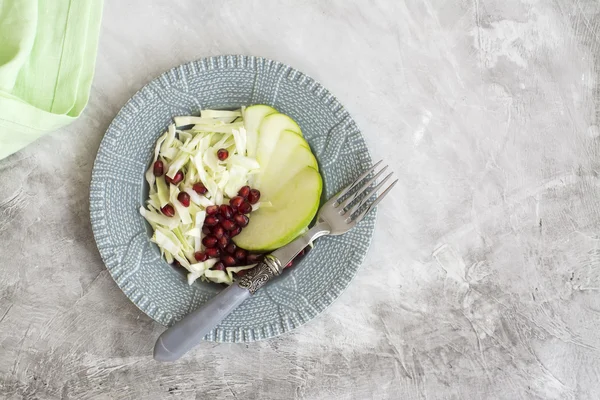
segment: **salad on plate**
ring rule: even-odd
[[[200,116],[177,116],[155,145],[152,162],[145,175],[149,188],[149,196],[140,212],[153,229],[152,241],[157,244],[163,257],[169,264],[177,264],[186,269],[189,285],[198,279],[230,285],[236,276],[241,276],[261,259],[263,253],[285,245],[307,230],[318,209],[322,188],[322,182],[317,162],[297,123],[291,118],[266,105],[254,105],[236,110],[202,110]]]

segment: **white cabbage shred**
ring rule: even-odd
[[[233,111],[221,110],[201,110],[201,116],[177,116],[164,134],[157,140],[151,165],[144,176],[149,185],[149,198],[146,202],[146,208],[140,207],[140,213],[155,230],[152,239],[158,246],[162,255],[169,264],[175,261],[188,270],[188,283],[192,284],[198,278],[214,282],[230,284],[233,282],[233,273],[249,269],[255,265],[227,267],[225,271],[211,270],[218,259],[209,259],[203,262],[197,262],[193,253],[204,250],[202,240],[204,236],[202,229],[206,215],[205,207],[228,203],[231,198],[237,195],[240,188],[248,183],[250,177],[258,172],[260,166],[256,159],[248,156],[246,147],[247,139],[243,121],[243,109]],[[153,173],[154,162],[162,160],[164,174],[156,178]],[[190,207],[185,207],[176,199],[182,191],[190,196]],[[184,174],[184,179],[176,184],[168,184],[165,178],[173,179],[179,170]],[[172,205],[176,214],[170,218],[160,211],[167,204]],[[207,189],[207,193],[201,195],[193,190],[194,183],[202,183]],[[229,157],[223,161],[218,159],[217,152],[221,147],[229,151]],[[253,209],[267,206],[264,202],[255,205]]]

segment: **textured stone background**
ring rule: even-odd
[[[255,399],[593,399],[600,397],[600,218],[598,70],[600,35],[600,5],[594,0],[507,0],[167,1],[106,1],[96,75],[88,109],[79,121],[0,162],[0,398],[17,399],[203,399],[222,398]],[[156,364],[149,355],[162,328],[141,313],[117,288],[102,264],[92,238],[88,214],[88,187],[95,153],[104,132],[116,112],[138,88],[168,68],[204,56],[230,53],[252,54],[282,60],[316,78],[337,95],[358,122],[375,157],[390,161],[401,182],[382,206],[370,255],[352,285],[325,313],[293,333],[272,340],[246,345],[203,344],[190,356],[174,365]]]

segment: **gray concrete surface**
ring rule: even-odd
[[[81,120],[0,162],[0,399],[33,399],[596,399],[600,397],[600,173],[599,83],[600,5],[594,0],[551,0],[207,1],[106,1],[96,73],[89,106]],[[161,328],[142,313],[118,290],[99,258],[89,226],[88,189],[93,160],[104,131],[120,107],[137,89],[166,69],[197,58],[225,53],[253,54],[277,59],[300,69],[322,82],[346,105],[362,129],[374,156],[390,161],[400,177],[398,188],[382,207],[372,248],[356,280],[328,311],[295,332],[273,340],[245,345],[203,344],[193,355],[174,365],[156,364],[149,355]]]

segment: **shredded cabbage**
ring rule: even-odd
[[[211,118],[215,119],[220,118],[232,118],[234,119],[242,116],[242,111],[240,110],[233,111],[223,110],[202,110],[201,114],[203,118]]]
[[[144,207],[140,207],[140,214],[150,222],[161,225],[170,229],[174,229],[180,224],[176,219],[167,217],[163,215],[153,211],[145,209]]]
[[[165,132],[158,140],[156,144],[154,153],[154,157],[150,166],[145,175],[147,181],[150,186],[150,193],[154,193],[152,192],[155,191],[154,185],[156,177],[153,172],[154,164],[158,159],[159,154],[161,146],[167,137],[169,133]]]
[[[232,133],[234,140],[235,144],[237,153],[241,155],[245,155],[246,153],[246,132],[244,128],[243,127],[238,130],[234,129],[233,128]]]
[[[203,132],[226,133],[230,133],[231,135],[233,129],[238,129],[243,128],[243,122],[223,123],[220,120],[221,124],[196,124],[192,129],[193,132]]]
[[[256,266],[256,264],[250,264],[252,265],[233,267],[228,267],[226,268],[227,274],[228,274],[230,279],[233,280],[233,273],[237,273],[243,270],[247,270],[252,268]]]
[[[165,180],[164,176],[163,176],[156,178],[156,180],[157,192],[160,205],[161,208],[168,204],[169,200],[169,189]]]
[[[204,272],[204,276],[210,280],[216,283],[222,283],[231,284],[232,280],[228,274],[224,271],[220,270],[207,270],[205,271]]]
[[[187,276],[188,282],[190,285],[197,279],[205,275],[205,272],[211,268],[215,265],[218,259],[209,259],[205,261],[200,263],[191,264],[189,270],[190,271]]]
[[[165,235],[161,230],[157,229],[154,234],[152,240],[162,248],[170,253],[174,255],[178,254],[181,250],[178,244]]]
[[[254,157],[249,157],[247,153],[247,133],[244,128],[243,115],[244,109],[234,111],[220,110],[201,110],[201,116],[176,116],[174,121],[156,142],[152,162],[144,177],[149,185],[149,197],[146,203],[146,208],[140,207],[140,213],[154,229],[152,241],[158,245],[162,255],[168,263],[177,262],[188,270],[187,283],[191,284],[199,278],[213,282],[231,284],[233,280],[233,274],[253,267],[253,265],[227,267],[225,271],[211,269],[218,260],[210,259],[203,262],[197,262],[193,253],[204,250],[202,226],[206,217],[205,209],[209,206],[227,203],[236,195],[241,187],[248,184],[250,176],[258,172],[260,165]],[[158,160],[163,161],[165,174],[159,177],[154,177],[153,164]],[[173,179],[180,170],[184,175],[184,179],[176,184],[168,184],[165,177]],[[202,195],[193,190],[193,185],[200,182],[207,188],[207,193]],[[190,203],[188,207],[184,206],[177,197],[183,192],[189,195]],[[222,148],[228,149],[229,157],[223,161],[219,160],[216,153]],[[172,205],[175,214],[170,218],[163,211],[166,205]],[[253,209],[260,205],[264,207],[266,202],[254,204]]]
[[[177,212],[176,218],[178,216],[182,224],[191,224],[192,220],[189,212],[187,207],[183,206],[178,200],[178,196],[180,192],[176,185],[170,184],[170,202],[174,207]]]

